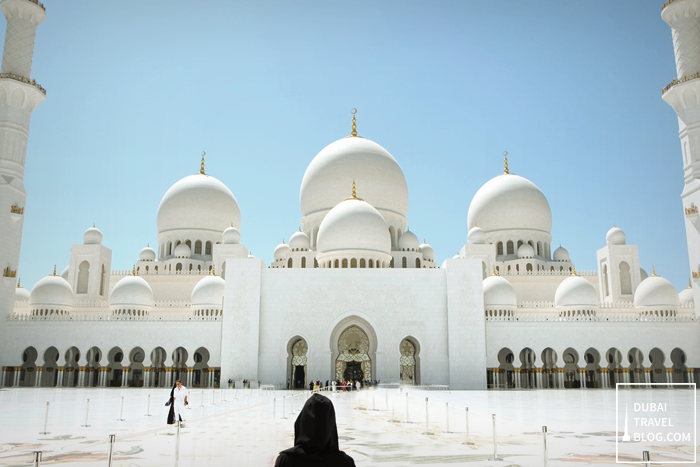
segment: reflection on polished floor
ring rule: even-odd
[[[330,395],[336,408],[341,448],[353,457],[358,466],[450,465],[463,464],[474,466],[544,466],[542,426],[548,426],[548,453],[550,466],[615,465],[615,391],[557,390],[521,391],[431,391],[407,388],[367,390]],[[168,389],[38,389],[0,389],[0,466],[31,465],[34,450],[43,451],[43,465],[79,466],[107,464],[109,434],[116,435],[113,466],[176,466],[176,428],[166,425]],[[308,392],[290,391],[195,390],[190,392],[191,409],[187,410],[187,422],[180,432],[178,461],[180,466],[273,465],[278,452],[293,445],[293,423]],[[693,450],[662,443],[652,453],[652,461],[693,460]],[[620,460],[637,461],[641,459],[640,445],[626,442],[619,447]],[[504,461],[489,461],[493,454],[492,414],[496,414],[498,454]],[[470,445],[466,445],[466,407],[469,407]],[[43,435],[47,401],[49,405],[47,434]],[[426,396],[428,400],[428,424],[426,430]],[[86,428],[87,399],[91,399]]]

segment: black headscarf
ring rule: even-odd
[[[339,449],[338,436],[334,408],[332,402],[326,397],[319,394],[313,394],[306,402],[295,422],[295,440],[294,447],[280,452],[274,467],[286,467],[309,466],[355,467],[353,459]]]
[[[169,407],[169,411],[167,419],[167,424],[174,424],[175,422],[175,415],[174,411],[175,399],[174,391],[176,387],[176,384],[172,389],[170,394]]]

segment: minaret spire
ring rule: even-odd
[[[504,174],[509,174],[508,163],[507,157],[508,153],[508,151],[504,151]]]
[[[357,113],[357,109],[353,107],[352,112],[353,116],[352,121],[352,129],[351,136],[356,137],[357,137],[356,120],[355,114]]]
[[[206,153],[205,151],[202,151],[202,156],[200,170],[200,174],[205,175],[205,160],[204,155],[205,157]]]

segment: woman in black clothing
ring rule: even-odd
[[[280,452],[274,467],[355,467],[353,459],[342,451],[339,450],[338,435],[333,404],[328,398],[317,393],[311,396],[306,402],[295,422],[295,438],[294,447]]]

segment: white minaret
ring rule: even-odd
[[[36,29],[46,18],[44,6],[35,0],[2,0],[0,7],[7,20],[7,25],[0,80],[0,240],[0,269],[4,270],[0,286],[0,339],[2,335],[4,318],[13,311],[17,271],[19,261],[26,195],[24,184],[25,159],[31,115],[34,109],[45,100],[45,90],[31,79],[31,71]]]
[[[685,180],[685,184],[682,194],[683,205],[686,221],[686,228],[691,274],[693,278],[693,287],[694,301],[697,314],[700,306],[700,217],[697,212],[700,207],[700,0],[668,0],[662,8],[662,19],[671,26],[676,60],[677,78],[662,90],[662,98],[674,108],[678,116]]]

